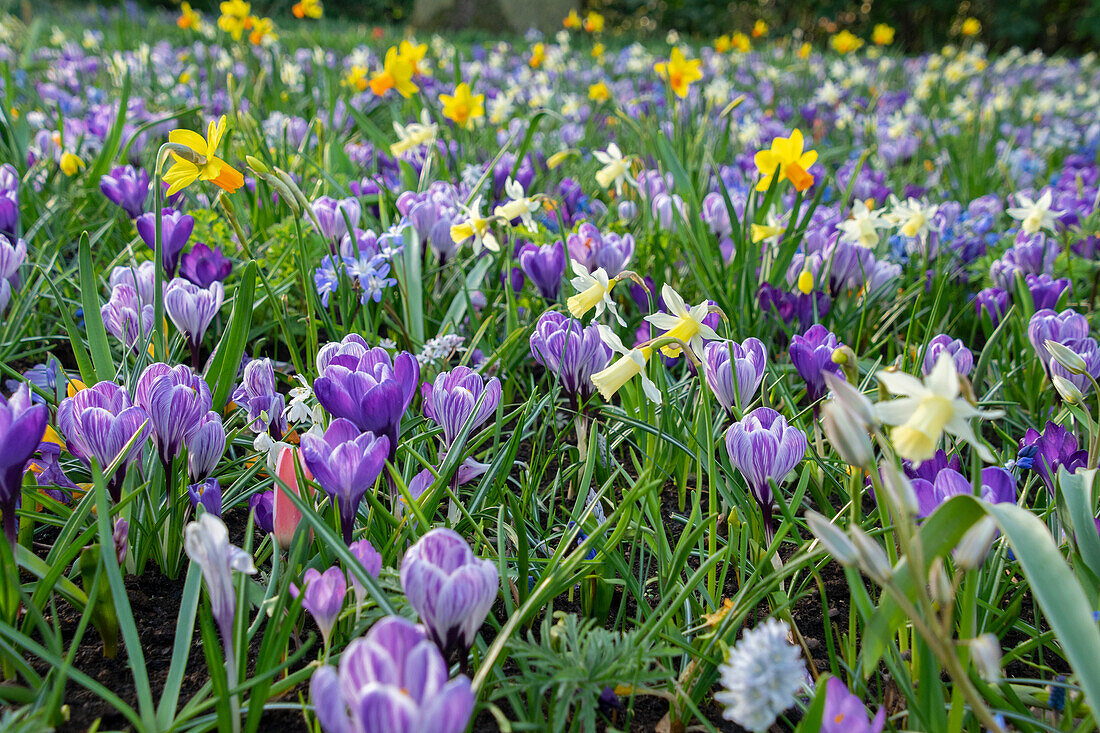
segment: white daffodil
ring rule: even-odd
[[[1009,216],[1021,222],[1021,230],[1029,234],[1034,234],[1042,230],[1053,232],[1056,217],[1064,213],[1063,211],[1052,211],[1052,191],[1048,188],[1036,201],[1023,194],[1017,194],[1020,205],[1016,207],[1011,207],[1006,210]]]
[[[414,122],[406,126],[394,121],[393,126],[399,141],[390,145],[391,155],[396,156],[414,149],[432,144],[437,136],[438,132],[438,125],[432,123],[431,118],[426,109],[421,112],[420,123]]]
[[[481,197],[477,197],[469,206],[460,207],[468,219],[452,226],[450,231],[453,242],[459,244],[472,237],[474,238],[474,248],[475,254],[484,248],[492,252],[499,252],[499,244],[491,228],[494,218],[481,216]]]
[[[884,216],[882,210],[871,210],[863,200],[857,200],[852,208],[851,217],[840,224],[838,228],[841,232],[840,241],[856,244],[868,248],[873,248],[879,243],[879,237],[878,230],[888,227],[889,224]]]
[[[614,351],[624,355],[610,366],[592,376],[592,382],[604,398],[609,400],[618,390],[635,376],[641,376],[644,395],[658,405],[662,402],[661,394],[655,383],[646,375],[646,364],[653,351],[648,347],[628,349],[610,328],[602,324],[597,325],[602,341]]]
[[[506,221],[510,222],[518,218],[529,232],[536,232],[536,226],[532,216],[539,208],[538,202],[533,198],[526,196],[522,184],[509,177],[505,184],[505,191],[509,198],[507,202],[494,210],[494,215]]]
[[[897,226],[900,233],[905,236],[924,240],[931,228],[933,218],[938,211],[938,206],[933,204],[925,204],[911,197],[902,203],[895,195],[891,195],[890,201],[891,209],[886,216],[887,221]]]
[[[596,311],[595,316],[600,317],[606,308],[622,326],[626,325],[610,295],[618,280],[613,278],[609,279],[606,272],[603,268],[597,268],[592,274],[582,265],[575,260],[571,260],[571,264],[575,277],[571,280],[571,284],[578,292],[567,300],[567,306],[571,314],[576,318],[580,318],[594,307]]]
[[[899,372],[880,371],[877,376],[888,391],[902,398],[875,404],[879,418],[886,424],[896,426],[890,431],[891,439],[898,454],[917,465],[933,456],[945,431],[966,442],[970,443],[985,462],[993,461],[994,457],[987,447],[979,441],[968,421],[974,417],[990,419],[1000,417],[1003,411],[979,411],[960,395],[959,379],[954,362],[950,355],[944,351],[924,382],[910,375]]]
[[[720,340],[719,335],[709,326],[702,322],[709,312],[709,302],[705,300],[689,309],[683,299],[667,282],[662,288],[662,297],[669,313],[659,312],[646,316],[645,320],[665,332],[663,336],[674,338],[687,344],[696,355],[701,355],[705,340]],[[672,343],[662,347],[662,353],[671,358],[679,355],[682,349],[678,343]]]
[[[621,196],[623,184],[629,182],[629,176],[630,158],[624,158],[620,149],[615,143],[610,143],[606,151],[593,151],[593,155],[604,167],[596,173],[596,179],[600,186],[606,189],[614,187],[617,195]]]

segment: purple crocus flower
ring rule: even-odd
[[[225,430],[220,415],[215,411],[211,410],[200,420],[196,429],[185,441],[188,452],[188,469],[193,481],[202,481],[212,474],[224,452],[226,440]]]
[[[274,525],[273,519],[274,511],[274,490],[263,491],[252,495],[249,501],[249,511],[254,514],[254,526],[264,534],[269,534],[273,531]]]
[[[101,308],[101,316],[106,330],[114,336],[128,349],[136,349],[139,341],[152,333],[155,318],[153,304],[143,304],[133,286],[125,283],[120,283],[112,288],[110,299]]]
[[[180,255],[190,238],[194,227],[195,221],[193,217],[171,208],[163,208],[161,213],[162,259],[164,270],[168,277],[174,276],[179,262]],[[156,215],[151,212],[139,215],[135,221],[136,228],[141,238],[151,249],[155,250],[155,237]]]
[[[401,585],[411,605],[427,627],[429,635],[447,658],[455,650],[465,653],[471,646],[498,593],[499,578],[496,566],[491,560],[477,558],[468,544],[456,531],[446,528],[436,528],[429,531],[404,554],[400,570]]]
[[[1069,308],[1057,313],[1047,308],[1035,312],[1028,323],[1028,338],[1045,368],[1049,371],[1051,356],[1045,345],[1047,340],[1065,344],[1087,338],[1089,329],[1087,317]]]
[[[292,583],[290,589],[292,597],[297,598],[300,593],[304,595],[303,607],[309,611],[321,632],[326,647],[330,639],[332,629],[342,610],[347,588],[343,571],[338,566],[332,566],[322,573],[313,568],[307,569],[303,576],[304,591],[300,591],[298,587]]]
[[[370,577],[377,578],[381,572],[382,564],[382,557],[368,540],[362,539],[350,544],[348,549]],[[357,608],[363,605],[366,595],[366,588],[349,568],[347,575],[355,597]]]
[[[950,468],[961,473],[962,467],[959,455],[953,455],[949,458],[943,449],[937,449],[932,458],[922,462],[915,468],[912,462],[907,460],[903,461],[903,468],[907,477],[911,479],[921,478],[933,482],[940,471]]]
[[[214,282],[207,288],[202,288],[182,278],[172,278],[167,287],[164,300],[166,313],[179,330],[186,336],[194,356],[197,352],[206,330],[222,306],[225,294],[222,283]]]
[[[19,268],[24,264],[27,254],[27,245],[22,239],[16,239],[14,244],[6,235],[0,233],[0,314],[5,311],[14,291],[18,289],[20,283]]]
[[[352,641],[341,656],[338,670],[330,665],[323,665],[314,672],[310,685],[311,701],[323,733],[462,733],[469,724],[475,701],[469,679],[462,675],[450,681],[447,662],[421,627],[399,616],[388,616],[375,623],[365,636]]]
[[[212,248],[198,241],[187,254],[183,255],[179,271],[180,275],[201,288],[207,288],[215,282],[224,281],[232,270],[232,264],[230,260],[223,256],[219,248]]]
[[[116,554],[117,560],[120,566],[124,565],[125,560],[128,550],[128,543],[129,523],[122,517],[118,517],[115,522],[112,533],[112,541]]]
[[[830,677],[826,684],[824,709],[821,721],[820,733],[881,733],[885,724],[886,708],[880,708],[873,719],[869,721],[867,711],[860,698],[850,692],[842,681],[836,677]]]
[[[8,398],[0,397],[0,445],[4,446],[0,454],[0,508],[3,530],[9,542],[14,547],[16,541],[17,525],[16,511],[21,499],[24,468],[35,452],[44,434],[49,415],[45,404],[33,404],[29,388],[24,383]]]
[[[120,499],[121,486],[129,466],[140,454],[150,432],[149,417],[145,409],[132,403],[127,391],[115,382],[104,381],[77,392],[60,403],[57,414],[57,427],[66,440],[69,451],[87,466],[94,458],[104,472],[134,438],[114,475],[108,477],[107,488],[116,502]]]
[[[566,267],[564,245],[559,241],[540,246],[529,244],[523,246],[519,253],[520,268],[536,287],[541,296],[550,301],[557,301]]]
[[[974,301],[979,318],[984,314],[988,316],[994,329],[999,324],[1009,308],[1009,296],[1006,290],[995,287],[989,287],[978,292]]]
[[[148,414],[159,457],[165,466],[169,466],[185,441],[198,430],[203,420],[212,409],[212,398],[206,382],[185,365],[171,367],[163,363],[155,362],[146,367],[138,381],[135,392],[134,402]]]
[[[433,383],[426,382],[421,386],[424,415],[442,428],[445,448],[449,449],[467,422],[471,421],[471,432],[475,431],[495,412],[501,397],[501,383],[495,376],[485,381],[480,374],[466,366],[460,366],[450,371],[439,374]]]
[[[798,373],[806,383],[808,397],[811,403],[815,403],[823,397],[826,391],[823,373],[830,372],[842,378],[843,373],[839,365],[832,361],[833,353],[840,345],[835,335],[821,324],[815,324],[803,335],[796,334],[792,336],[789,350],[791,359]]]
[[[1063,468],[1070,474],[1087,465],[1089,452],[1085,449],[1078,449],[1078,443],[1073,432],[1049,420],[1041,433],[1032,428],[1028,429],[1020,443],[1021,449],[1034,445],[1034,453],[1031,457],[1031,467],[1039,476],[1053,496],[1054,480],[1058,473],[1058,468]],[[1022,461],[1018,461],[1018,465],[1022,465]]]
[[[222,518],[222,490],[217,478],[208,478],[200,482],[189,485],[187,490],[192,507],[197,511],[198,506],[202,505],[205,511],[210,513],[217,517]]]
[[[376,436],[370,432],[361,432],[355,424],[345,418],[338,418],[330,424],[323,437],[306,433],[301,439],[302,455],[306,465],[322,488],[338,505],[344,541],[350,546],[355,516],[363,497],[380,475],[388,455],[389,441],[385,435]]]
[[[143,214],[145,201],[148,195],[150,178],[145,170],[126,165],[116,167],[108,174],[103,175],[100,182],[100,189],[107,199],[120,206],[132,220]]]
[[[414,356],[402,351],[392,358],[385,349],[368,347],[358,334],[349,334],[340,342],[329,343],[320,349],[317,356],[317,367],[321,375],[313,382],[313,391],[319,402],[334,417],[346,418],[356,425],[360,430],[386,436],[389,441],[389,459],[395,458],[401,421],[415,395],[420,373],[419,364]]]
[[[592,272],[602,267],[610,278],[616,277],[626,267],[635,252],[635,240],[630,234],[619,235],[612,232],[603,233],[594,225],[585,221],[578,228],[577,232],[569,234],[566,241],[569,256]]]
[[[945,468],[938,473],[933,481],[920,478],[913,479],[912,483],[919,505],[918,518],[925,518],[932,514],[936,508],[954,496],[974,494],[970,481],[961,473],[951,468]],[[991,503],[1016,502],[1016,479],[1012,474],[1003,468],[995,466],[983,468],[981,476],[981,498]]]
[[[335,252],[335,244],[348,232],[348,220],[353,228],[358,225],[361,217],[361,206],[358,200],[354,198],[347,198],[338,200],[328,196],[322,196],[313,202],[311,207],[320,228],[319,232],[329,243],[330,248]]]
[[[153,261],[145,261],[136,266],[117,266],[113,268],[109,277],[109,284],[112,289],[121,284],[129,285],[137,294],[139,302],[143,305],[153,305],[154,301],[155,283],[156,270]]]
[[[285,414],[285,397],[277,391],[273,366],[270,358],[252,359],[245,367],[242,382],[232,394],[232,401],[248,411],[248,428],[256,433],[269,432],[272,438],[277,441],[281,439],[287,428],[287,420]]]
[[[594,324],[585,328],[581,322],[554,311],[547,311],[540,317],[530,338],[532,357],[558,379],[564,391],[582,401],[586,400],[595,390],[590,377],[607,366],[613,353],[600,337],[598,329]]]
[[[783,416],[769,408],[761,407],[754,410],[730,427],[726,435],[726,445],[732,466],[743,475],[762,510],[766,535],[769,543],[774,536],[774,527],[772,519],[774,499],[770,482],[781,483],[802,460],[807,448],[806,436],[801,430],[789,426]]]
[[[1063,294],[1071,291],[1070,279],[1064,278],[1053,279],[1049,274],[1043,274],[1030,274],[1026,276],[1025,280],[1033,301],[1035,310],[1054,309],[1057,305]]]
[[[734,342],[712,341],[705,347],[702,360],[706,382],[721,405],[732,418],[735,407],[741,409],[753,401],[762,381],[767,363],[767,352],[763,343],[758,339],[751,337],[740,343]]]
[[[952,338],[945,334],[939,334],[932,339],[925,351],[922,367],[924,375],[930,375],[942,352],[947,352],[953,359],[957,373],[961,376],[967,376],[973,368],[974,362],[973,354],[961,340]]]

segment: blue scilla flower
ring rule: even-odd
[[[1038,450],[1038,445],[1025,445],[1019,452],[1015,462],[1016,467],[1023,471],[1031,470],[1034,466],[1034,460]]]
[[[903,265],[908,263],[909,259],[909,254],[907,250],[907,244],[908,238],[900,234],[894,234],[888,240],[888,246],[893,259]]]
[[[315,270],[314,279],[316,289],[320,297],[323,307],[328,308],[330,295],[338,290],[340,265],[334,257],[330,255],[322,259],[321,266]]]
[[[1052,709],[1059,712],[1064,710],[1066,698],[1065,677],[1061,675],[1057,676],[1049,687],[1049,704]]]

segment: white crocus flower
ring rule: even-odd
[[[491,229],[493,218],[481,216],[482,198],[478,197],[468,206],[461,207],[467,218],[466,220],[452,226],[450,231],[452,239],[456,245],[472,237],[474,238],[474,248],[475,254],[484,248],[492,252],[500,251],[499,243]]]
[[[898,454],[916,465],[933,457],[944,431],[971,444],[984,461],[990,462],[995,459],[988,448],[978,440],[969,422],[971,418],[999,418],[1003,411],[979,411],[960,395],[960,383],[953,359],[946,351],[941,356],[924,382],[910,375],[899,372],[880,371],[877,376],[888,391],[902,398],[876,404],[876,410],[883,423],[896,426],[890,432],[891,439]]]
[[[1007,208],[1007,212],[1012,218],[1021,222],[1021,229],[1028,234],[1034,234],[1042,230],[1053,232],[1056,217],[1064,213],[1063,211],[1052,211],[1052,191],[1048,188],[1036,201],[1023,194],[1017,194],[1020,206]]]
[[[518,218],[529,232],[536,232],[536,226],[532,216],[539,208],[538,202],[533,198],[526,196],[522,184],[509,177],[505,184],[505,191],[510,200],[494,210],[494,215],[506,221],[511,221]]]
[[[425,108],[421,114],[420,122],[414,122],[404,126],[394,120],[393,126],[399,141],[390,145],[390,154],[396,156],[423,146],[432,145],[438,133],[438,125],[432,123],[430,116]]]
[[[687,344],[696,355],[701,355],[705,340],[720,340],[719,335],[709,326],[702,322],[709,312],[709,302],[705,300],[689,309],[683,299],[667,282],[662,288],[662,297],[669,313],[659,312],[646,316],[645,320],[665,332],[663,336],[677,339]],[[662,352],[670,358],[678,356],[682,350],[679,344],[673,343],[662,347]]]
[[[839,240],[869,248],[875,247],[879,241],[878,230],[888,227],[888,223],[883,215],[882,210],[871,210],[863,200],[857,200],[852,209],[851,218],[844,221],[838,227],[842,233]]]
[[[592,376],[592,382],[604,398],[609,400],[618,390],[635,376],[641,376],[644,393],[648,399],[657,404],[662,403],[662,396],[656,385],[646,373],[647,361],[653,350],[648,347],[628,349],[618,336],[608,327],[599,323],[597,327],[602,341],[614,351],[624,355],[610,366]]]
[[[932,220],[938,211],[938,206],[933,204],[925,204],[915,198],[910,198],[903,202],[898,199],[895,194],[890,197],[891,210],[886,216],[887,220],[897,226],[900,233],[904,236],[924,240],[931,229]]]
[[[617,283],[617,279],[609,278],[604,268],[597,268],[592,274],[582,265],[575,260],[571,260],[571,264],[575,277],[571,280],[571,284],[578,292],[567,300],[567,306],[571,314],[576,318],[580,318],[594,307],[596,311],[595,315],[599,317],[607,309],[622,326],[626,325],[610,295],[611,291]]]
[[[624,158],[620,149],[616,143],[610,143],[606,151],[593,151],[593,155],[604,167],[596,173],[596,179],[600,186],[606,189],[614,187],[617,195],[621,196],[623,184],[629,181],[629,174],[630,158]]]

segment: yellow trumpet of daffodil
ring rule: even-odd
[[[248,27],[247,22],[250,15],[250,3],[240,0],[227,0],[220,3],[221,16],[218,21],[218,27],[225,32],[229,33],[234,40],[240,40],[244,32]]]
[[[469,84],[463,82],[458,84],[453,95],[441,94],[439,99],[443,106],[443,116],[468,129],[474,120],[484,116],[484,94],[473,95]]]
[[[536,43],[532,48],[531,55],[528,61],[529,66],[532,68],[540,68],[545,59],[545,45],[542,43]]]
[[[605,20],[602,15],[594,11],[590,11],[585,18],[583,26],[585,31],[592,33],[598,33],[603,31],[605,26]]]
[[[760,38],[767,35],[769,28],[766,22],[759,18],[755,23],[751,32],[753,38]]]
[[[250,29],[249,40],[254,45],[261,45],[265,40],[274,41],[278,39],[273,22],[270,18],[253,16],[248,19]]]
[[[424,59],[427,51],[427,44],[418,44],[413,41],[406,40],[402,40],[398,48],[398,53],[399,57],[411,66],[414,76],[426,75],[428,71],[427,67],[424,63]]]
[[[689,88],[692,83],[702,78],[701,61],[697,59],[687,60],[678,47],[672,49],[669,60],[656,63],[653,70],[662,78],[666,80],[674,93],[681,98],[686,97]]]
[[[864,45],[864,41],[845,29],[832,36],[829,41],[831,47],[837,52],[841,54],[847,54],[855,51]]]
[[[879,23],[874,26],[872,33],[872,43],[881,46],[893,44],[895,33],[895,29],[889,25],[884,23]]]
[[[318,19],[322,17],[323,11],[322,5],[320,0],[301,0],[292,6],[292,12],[295,17],[301,19],[305,18]]]
[[[387,51],[383,64],[383,69],[370,79],[370,87],[376,95],[381,96],[391,89],[395,90],[404,97],[408,98],[420,88],[411,80],[414,72],[414,63],[404,56],[400,54],[397,47],[392,47]]]
[[[242,174],[216,155],[218,146],[225,132],[226,118],[223,114],[217,123],[210,121],[206,138],[191,130],[181,129],[174,130],[169,133],[169,143],[191,150],[193,154],[184,158],[175,150],[170,151],[174,162],[172,166],[163,176],[163,180],[170,185],[166,195],[171,196],[198,180],[208,181],[231,193],[235,191],[243,185],[244,181]]]
[[[741,32],[736,32],[731,38],[732,49],[740,53],[748,53],[751,49],[751,40],[747,35]]]
[[[181,10],[180,15],[177,19],[177,25],[182,29],[198,30],[202,24],[202,20],[201,13],[194,10],[188,2],[181,3]]]
[[[814,184],[814,178],[807,170],[817,161],[817,151],[804,151],[804,139],[800,130],[795,129],[789,138],[778,137],[774,138],[770,150],[758,151],[754,158],[755,164],[762,177],[756,188],[760,191],[766,191],[771,185],[773,178],[778,168],[779,182],[789,179],[798,191],[804,191]]]
[[[563,20],[563,27],[567,29],[576,29],[581,27],[582,22],[577,10],[571,10]]]
[[[588,91],[588,98],[593,101],[602,102],[609,100],[611,95],[607,84],[601,81],[595,84],[590,85]]]
[[[981,24],[979,20],[973,17],[968,17],[963,22],[961,26],[961,32],[963,36],[970,37],[977,35],[981,30]]]

